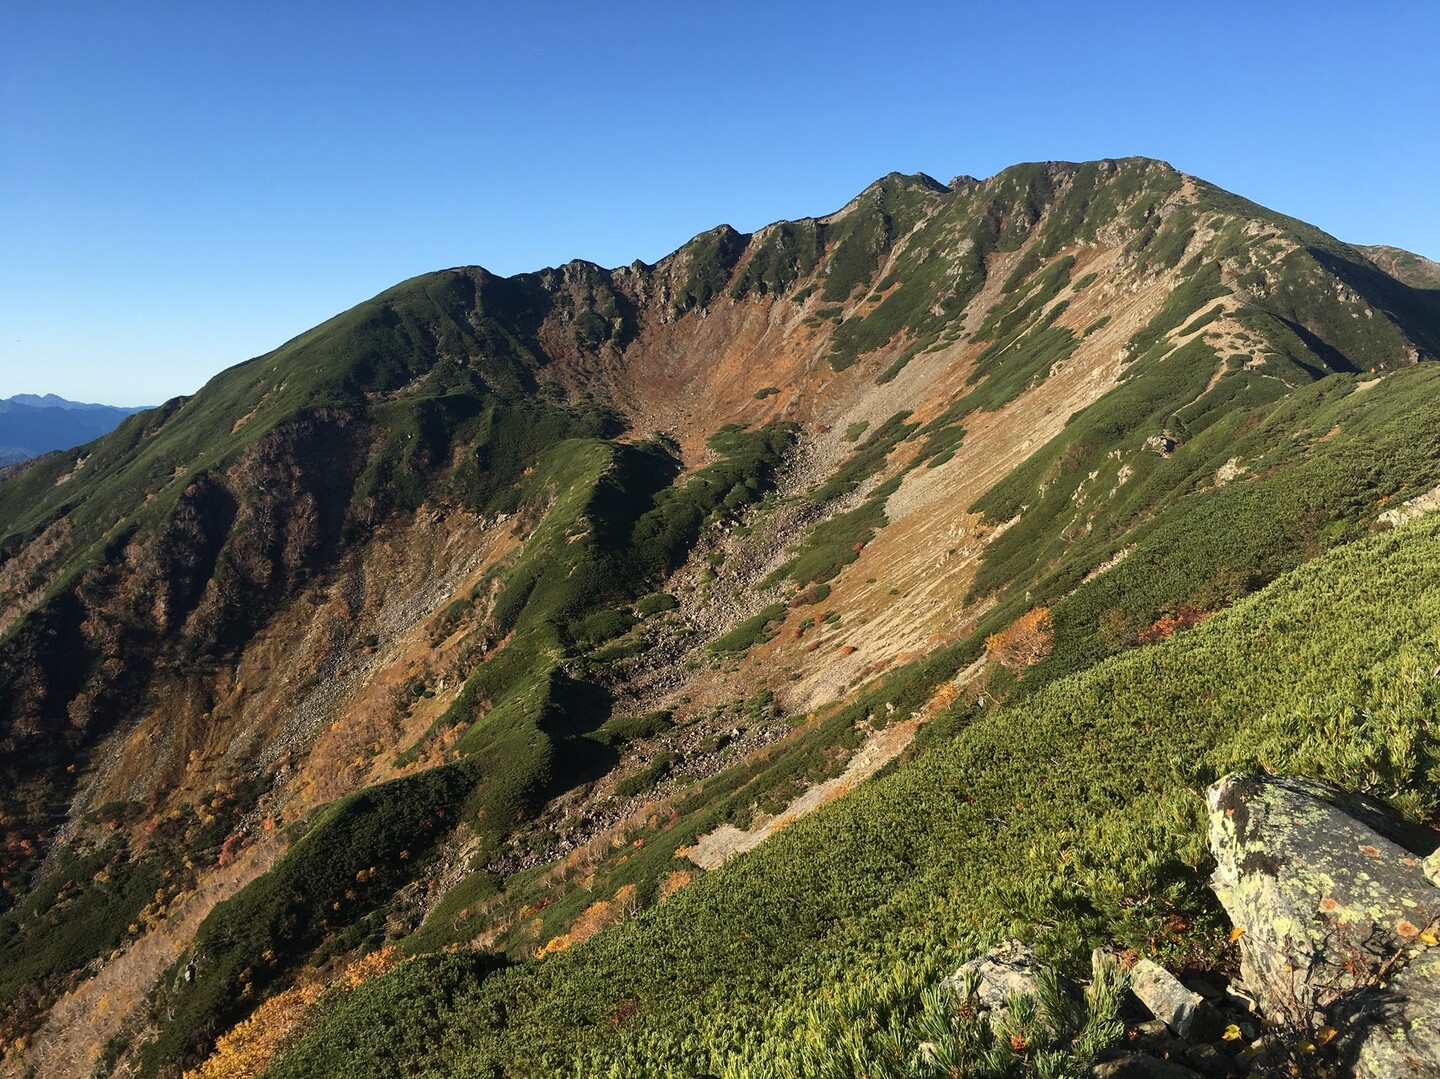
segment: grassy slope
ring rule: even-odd
[[[1056,488],[1050,504],[1064,506],[1092,458],[1144,437],[1165,424],[1177,425],[1188,439],[1179,463],[1146,468],[1109,514],[1092,509],[1068,522],[1047,512],[1030,516],[1039,526],[1016,529],[992,552],[989,580],[1029,584],[1028,566],[1051,571],[1044,591],[1057,595],[1062,647],[1026,686],[1027,690],[1134,643],[1135,635],[1104,640],[1100,618],[1117,604],[1100,605],[1097,597],[1118,595],[1136,626],[1187,601],[1215,578],[1239,580],[1226,594],[1212,597],[1205,610],[1221,607],[1320,549],[1355,534],[1355,517],[1372,510],[1377,492],[1408,492],[1434,479],[1429,442],[1405,413],[1427,391],[1417,374],[1403,394],[1388,387],[1370,400],[1384,403],[1372,411],[1350,400],[1341,446],[1324,448],[1314,461],[1294,461],[1282,427],[1316,411],[1302,437],[1307,451],[1337,410],[1324,408],[1327,396],[1345,397],[1354,382],[1307,396],[1242,446],[1262,462],[1255,467],[1270,483],[1239,485],[1227,495],[1202,490],[1238,434],[1274,408],[1278,385],[1233,370],[1218,382],[1219,393],[1205,394],[1217,357],[1198,340],[1168,356],[1156,346],[1164,332],[1191,321],[1224,289],[1203,280],[1177,293],[1151,326],[1137,336],[1135,374],[1120,393],[1083,415],[1010,486],[1032,489],[1038,469],[1057,463],[1073,482],[1043,478]],[[1037,258],[1015,270],[1010,300],[979,333],[999,345],[1020,341],[1028,326],[1043,335],[1047,322],[1036,315],[1068,273],[1068,259],[1045,264]],[[1048,343],[1038,341],[1018,348],[1002,379],[991,378],[960,407],[997,407],[1023,387],[1031,369],[1044,370],[1053,360]],[[1178,262],[1194,216],[1142,233],[1133,241],[1137,254],[1161,266]],[[1217,522],[1253,541],[1224,566],[1190,558],[1206,531]],[[1107,582],[1073,591],[1082,574],[1121,543],[1139,541],[1141,555]],[[1109,190],[1107,195],[1148,214],[1165,191]],[[1378,339],[1347,342],[1357,352],[1388,363],[1393,346],[1387,325]],[[877,191],[894,205],[908,197],[933,198],[933,192],[906,191],[892,180]],[[1014,181],[1039,201],[1050,196],[1042,176],[1020,176]],[[1155,523],[1157,510],[1186,493],[1200,494],[1180,511]],[[1238,242],[1233,229],[1217,236],[1215,253],[1231,253]],[[575,904],[563,900],[545,919],[546,927],[564,925],[560,917]],[[674,866],[664,852],[649,858],[652,876]],[[1003,221],[989,241],[1003,247],[1023,238],[1007,236]],[[912,205],[906,227],[934,228]],[[635,877],[638,865],[615,879],[636,880],[653,895],[654,881]],[[1278,516],[1293,527],[1251,529]],[[1207,404],[1176,412],[1179,403],[1206,396]],[[949,427],[938,423],[921,433],[932,441]],[[1053,224],[1040,239],[1040,247],[1055,247]],[[1387,464],[1368,470],[1356,467],[1358,457]],[[883,525],[883,496],[871,507]],[[1377,430],[1383,435],[1379,447],[1365,448]],[[1036,540],[1051,545],[1044,557],[1036,554]],[[831,740],[847,724],[829,724]],[[676,831],[691,834],[694,819]],[[895,443],[877,433],[871,442]],[[915,429],[896,427],[902,439]],[[657,844],[669,848],[669,832]],[[885,325],[886,336],[901,326]]]
[[[1032,675],[1042,681],[1079,670],[1133,643],[1157,619],[1187,606],[1204,614],[1221,608],[1327,548],[1361,536],[1384,504],[1394,504],[1440,483],[1440,438],[1432,412],[1440,371],[1431,364],[1390,373],[1380,385],[1357,393],[1357,377],[1338,374],[1301,388],[1282,401],[1229,408],[1210,427],[1167,458],[1139,449],[1134,438],[1122,461],[1103,448],[1114,444],[1095,434],[1109,425],[1117,403],[1106,399],[1077,417],[1060,435],[978,505],[997,522],[1026,508],[1019,522],[991,545],[977,579],[977,590],[1025,591],[1035,605],[1052,606],[1057,638],[1054,652]],[[1124,561],[1100,578],[1085,580],[1090,571],[1124,548],[1130,551]],[[1216,483],[1216,472],[1229,460],[1245,470],[1223,486]],[[1122,467],[1130,477],[1118,484]]]
[[[1222,946],[1222,916],[1204,888],[1202,787],[1227,770],[1259,766],[1321,774],[1395,798],[1421,816],[1433,817],[1440,766],[1436,670],[1440,657],[1440,524],[1432,519],[1330,552],[1197,629],[1052,685],[1019,706],[973,717],[947,745],[789,828],[752,854],[706,877],[637,919],[551,960],[479,978],[475,960],[462,955],[420,960],[335,1001],[321,1027],[270,1071],[271,1076],[383,1076],[433,1069],[439,1075],[543,1075],[574,1066],[580,1074],[658,1074],[667,1067],[700,1069],[734,1059],[750,1065],[792,1059],[804,1041],[811,997],[838,982],[852,983],[937,956],[949,963],[1005,933],[1019,932],[1065,963],[1078,964],[1091,943],[1110,939],[1176,961],[1212,959]]]
[[[133,417],[111,435],[81,450],[82,468],[69,456],[51,457],[0,486],[0,564],[52,522],[63,519],[69,532],[42,570],[45,600],[0,636],[0,774],[7,778],[0,814],[34,832],[53,828],[73,794],[74,765],[106,730],[130,714],[155,670],[188,670],[241,649],[254,630],[377,521],[424,503],[462,505],[475,512],[514,511],[523,495],[521,476],[570,441],[618,434],[615,415],[589,402],[556,401],[536,392],[533,371],[544,360],[530,341],[539,303],[533,283],[492,279],[478,271],[437,273],[405,282],[260,358],[218,375],[200,394]],[[37,858],[10,858],[0,858],[9,896],[18,894]],[[291,548],[286,521],[298,520],[313,546]],[[103,641],[86,628],[89,622],[108,626]],[[147,608],[149,592],[164,600]]]
[[[864,284],[876,298],[846,320],[833,345],[846,362],[901,335],[922,347],[959,333],[955,318],[985,278],[984,257],[1034,241],[1028,257],[1006,283],[1007,298],[973,333],[1014,354],[963,407],[995,408],[1074,345],[1048,339],[1038,306],[1066,276],[1066,247],[1093,241],[1099,224],[1114,220],[1130,231],[1124,249],[1148,270],[1173,265],[1201,217],[1219,227],[1205,257],[1236,259],[1268,294],[1253,301],[1273,334],[1304,333],[1298,347],[1315,346],[1352,369],[1392,363],[1405,353],[1396,323],[1432,352],[1440,352],[1440,297],[1389,279],[1355,251],[1313,228],[1201,183],[1197,203],[1163,219],[1156,211],[1180,189],[1182,176],[1158,162],[1128,159],[1080,164],[1015,166],[983,185],[946,190],[927,178],[892,175],[869,188],[850,211],[831,224],[782,223],[758,240],[731,287],[734,296],[783,291],[821,267],[826,299],[845,300]],[[43,461],[0,487],[0,553],[65,513],[76,529],[76,550],[91,555],[122,526],[160,519],[195,475],[222,467],[282,422],[335,408],[368,415],[367,396],[385,397],[447,361],[484,356],[479,385],[440,378],[425,397],[461,391],[512,401],[535,390],[534,369],[545,362],[533,336],[550,307],[570,300],[545,293],[532,275],[500,280],[480,272],[444,271],[402,283],[267,354],[223,372],[194,397],[176,400],[125,422],[115,436],[90,444],[87,465],[63,485],[55,485],[75,464],[67,455]],[[671,256],[708,283],[700,292],[718,293],[738,256],[713,252],[715,229]],[[473,416],[418,415],[409,402],[375,418],[400,441],[464,423]],[[1273,226],[1304,245],[1278,261],[1241,227],[1247,219]],[[1177,326],[1203,309],[1205,294],[1186,290],[1170,321]],[[1357,295],[1338,298],[1321,288],[1326,271],[1338,275]],[[599,284],[598,309],[610,313],[615,296]],[[1368,303],[1389,318],[1349,317]],[[883,257],[895,258],[884,280],[874,279]],[[75,556],[66,561],[72,572],[87,560]]]
[[[184,559],[191,520],[216,548],[197,560],[202,575],[172,608],[168,636],[193,633],[200,652],[235,649],[302,580],[388,515],[431,504],[459,504],[475,512],[513,511],[520,497],[520,476],[566,439],[613,436],[621,429],[615,415],[589,401],[569,402],[538,393],[534,372],[548,361],[534,337],[548,299],[532,279],[496,279],[480,271],[444,271],[406,281],[260,357],[222,372],[199,393],[130,418],[113,434],[79,450],[83,468],[69,455],[50,457],[0,487],[0,564],[48,525],[63,519],[69,532],[44,569],[47,605],[0,636],[0,648],[24,655],[26,629],[48,615],[66,627],[78,617],[64,605],[78,582],[82,604],[93,609],[112,603],[126,546]],[[270,573],[265,564],[281,560],[272,522],[296,515],[301,492],[314,496],[307,514],[321,540],[304,565]],[[206,575],[211,599],[223,604],[194,626],[180,626],[195,604],[205,605]],[[153,631],[133,612],[118,612],[132,639]],[[77,688],[58,678],[49,695],[62,699]],[[99,659],[71,656],[75,669],[99,666]],[[195,491],[207,493],[213,506],[194,511]],[[150,654],[173,641],[148,641]]]
[[[74,458],[63,455],[43,461],[0,488],[0,529],[5,550],[62,514],[68,516],[76,532],[78,555],[66,561],[70,573],[76,572],[105,536],[114,534],[118,522],[151,523],[165,516],[189,481],[201,472],[221,468],[280,424],[329,408],[365,412],[365,394],[392,392],[435,365],[438,354],[464,355],[468,349],[487,349],[487,381],[509,397],[534,386],[524,372],[529,350],[491,317],[481,316],[481,331],[471,329],[466,313],[476,305],[476,286],[470,278],[449,272],[426,275],[403,283],[297,337],[271,353],[223,371],[193,397],[177,399],[125,421],[117,432],[78,451],[87,464],[62,486],[55,481],[74,468]]]

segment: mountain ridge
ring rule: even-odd
[[[69,400],[54,393],[40,395],[21,393],[0,400],[0,404],[17,404],[31,407],[56,408],[67,410],[91,410],[117,408],[127,412],[139,411],[152,406],[117,406]]]
[[[81,1039],[51,1006],[85,992],[85,949],[38,920],[45,889],[103,853],[107,872],[161,897],[134,907],[97,885],[65,890],[143,988],[98,1040],[149,1074],[198,1063],[225,1028],[302,981],[306,961],[340,965],[397,944],[418,952],[472,940],[510,960],[582,946],[594,888],[616,909],[657,904],[667,882],[698,871],[681,851],[721,822],[750,825],[842,769],[890,715],[924,720],[916,749],[939,745],[988,700],[1023,702],[1059,680],[1194,625],[1312,558],[1381,529],[1382,508],[1440,485],[1427,401],[1440,340],[1437,297],[1392,278],[1358,249],[1153,161],[1026,164],[959,186],[891,173],[828,216],[702,233],[652,266],[575,263],[505,278],[468,266],[415,277],[122,426],[80,455],[51,455],[0,485],[0,686],[10,919],[0,946],[29,980],[0,986],[0,1038]],[[179,965],[168,974],[144,943],[164,940]]]
[[[1388,273],[1407,284],[1417,288],[1430,289],[1440,288],[1440,263],[1403,249],[1388,245],[1372,245],[1358,248],[1371,257],[1374,262]]]

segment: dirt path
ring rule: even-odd
[[[893,723],[872,734],[855,754],[842,774],[812,787],[797,797],[779,814],[748,830],[742,830],[727,824],[702,837],[688,853],[688,858],[704,869],[715,869],[731,856],[753,849],[772,834],[822,805],[837,799],[877,772],[897,756],[911,743],[923,720],[916,718]]]

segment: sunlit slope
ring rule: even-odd
[[[400,1075],[430,1068],[443,1075],[541,1075],[576,1067],[579,1074],[659,1074],[665,1069],[798,1061],[818,993],[938,959],[949,964],[1006,933],[1018,933],[1078,968],[1099,941],[1137,947],[1175,961],[1212,959],[1223,946],[1222,915],[1207,891],[1202,788],[1223,772],[1252,766],[1322,776],[1384,794],[1415,815],[1433,818],[1440,767],[1440,734],[1434,727],[1440,647],[1440,526],[1429,520],[1331,552],[1192,631],[1058,682],[1017,706],[949,717],[955,734],[920,760],[794,825],[748,856],[703,878],[652,910],[551,960],[490,973],[482,960],[461,955],[419,960],[334,1001],[322,1026],[266,1074]]]

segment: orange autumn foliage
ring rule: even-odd
[[[315,976],[312,980],[277,994],[262,1003],[248,1019],[240,1023],[218,1039],[210,1056],[198,1067],[185,1072],[183,1079],[227,1079],[261,1074],[279,1050],[290,1043],[303,1026],[314,1004],[333,983],[330,979]],[[403,958],[396,948],[388,946],[363,957],[346,968],[338,982],[346,991],[351,990],[370,978],[386,972],[396,966]]]
[[[1005,629],[987,637],[985,644],[987,656],[1017,674],[1047,655],[1052,647],[1054,634],[1049,607],[1037,607],[1023,615]]]
[[[948,679],[940,683],[922,709],[922,714],[927,717],[932,717],[938,714],[956,700],[960,693],[960,686],[952,679]]]
[[[667,898],[680,890],[691,882],[694,878],[694,873],[687,870],[677,870],[668,874],[661,883],[659,891],[660,898]]]
[[[265,1001],[250,1018],[240,1023],[218,1039],[212,1053],[200,1066],[185,1073],[184,1079],[223,1079],[243,1075],[259,1075],[299,1025],[308,1011],[326,987],[318,982],[286,990]]]
[[[1168,613],[1160,617],[1147,629],[1140,632],[1138,638],[1141,644],[1150,644],[1168,638],[1176,632],[1189,629],[1208,618],[1213,612],[1204,611],[1192,605],[1187,604],[1182,606],[1172,614]]]
[[[590,938],[603,929],[618,924],[635,909],[637,888],[634,884],[627,884],[618,889],[612,900],[601,900],[591,904],[578,916],[568,932],[553,938],[536,951],[536,958],[563,951]]]

